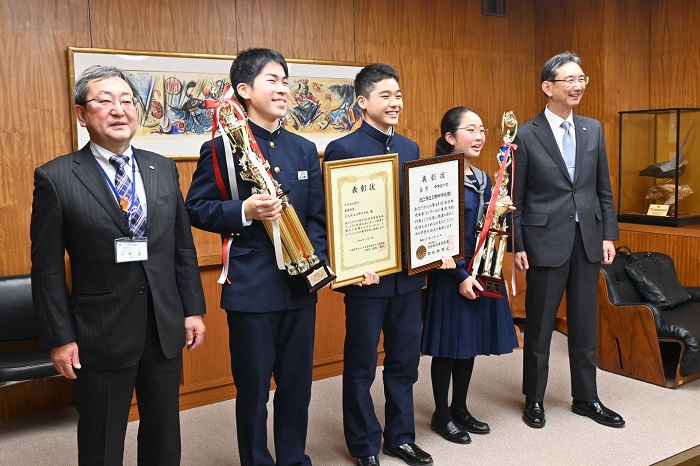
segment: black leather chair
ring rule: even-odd
[[[0,346],[0,387],[31,380],[59,375],[52,364],[49,351],[37,348],[21,348],[28,345],[20,344],[7,345],[13,343],[38,339],[38,332],[31,291],[31,279],[29,275],[0,277]]]
[[[599,287],[598,326],[598,365],[601,369],[649,382],[658,385],[672,388],[700,377],[700,287],[685,287],[691,297],[690,301],[662,310],[656,305],[644,301],[625,271],[628,260],[624,255],[618,254],[611,265],[602,265]],[[673,261],[668,255],[652,251],[651,255],[675,272]]]

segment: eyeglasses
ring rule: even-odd
[[[576,78],[574,77],[568,77],[564,79],[557,79],[549,80],[549,82],[564,82],[567,86],[572,87],[576,83],[582,86],[586,86],[589,82],[589,76],[583,75]]]
[[[112,109],[118,102],[123,110],[132,110],[136,108],[138,101],[137,97],[131,96],[124,96],[117,98],[113,98],[108,95],[99,95],[92,99],[87,100],[85,103],[86,104],[93,101],[100,107],[106,109]]]
[[[488,134],[489,129],[482,128],[478,128],[478,129],[473,125],[468,125],[470,126],[462,127],[458,127],[457,130],[462,129],[469,133],[471,136],[475,136],[479,134],[485,138]]]

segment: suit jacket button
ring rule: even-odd
[[[141,294],[143,294],[145,291],[145,287],[140,287],[142,288],[139,288],[138,292]]]
[[[571,218],[574,218],[574,214],[569,214],[570,219]]]

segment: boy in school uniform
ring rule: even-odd
[[[262,222],[280,219],[282,200],[265,194],[252,194],[253,183],[241,178],[237,154],[233,154],[237,188],[232,193],[228,177],[224,175],[222,180],[231,199],[223,200],[215,178],[212,150],[213,144],[220,173],[226,174],[227,166],[223,138],[219,137],[205,143],[185,202],[193,226],[231,238],[227,279],[222,285],[221,307],[227,312],[232,372],[237,390],[236,417],[239,452],[241,465],[311,465],[311,460],[305,452],[311,388],[317,293],[294,297],[286,280],[287,272],[278,268],[273,244]],[[279,122],[285,117],[290,96],[287,64],[281,53],[268,49],[255,48],[240,52],[232,64],[230,76],[237,100],[245,107],[250,127],[264,157],[270,164],[270,175],[283,186],[318,256],[326,260],[326,233],[323,185],[317,149],[313,143],[284,129]],[[275,462],[267,446],[267,407],[271,376],[275,378],[274,414]]]
[[[350,453],[361,466],[379,464],[379,451],[383,433],[385,454],[400,458],[410,465],[432,465],[432,457],[415,444],[413,385],[417,381],[421,335],[421,289],[425,284],[424,274],[409,275],[404,271],[381,277],[372,271],[366,271],[362,282],[342,288],[346,310],[346,333],[344,349],[343,394],[343,419],[345,439]],[[398,121],[403,105],[398,73],[390,65],[376,63],[366,66],[357,74],[354,85],[358,103],[363,113],[363,122],[356,131],[330,143],[325,152],[325,160],[330,161],[393,153],[399,153],[399,163],[419,159],[419,147],[415,142],[396,133],[394,128]],[[383,376],[386,401],[385,427],[383,431],[375,413],[370,391],[376,372],[378,342],[383,330],[385,354]],[[400,194],[403,198],[403,170],[399,169]]]

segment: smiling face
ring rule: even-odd
[[[86,128],[93,142],[116,154],[122,154],[128,147],[137,129],[137,112],[135,107],[125,108],[117,103],[108,108],[102,108],[94,100],[82,105],[75,105],[74,110],[81,126]],[[123,96],[133,96],[132,90],[128,83],[119,77],[112,77],[102,80],[93,80],[88,83],[87,101],[98,96],[103,96],[115,100]]]
[[[290,94],[288,79],[283,67],[279,64],[271,61],[264,66],[261,71],[255,78],[252,85],[244,83],[238,84],[237,89],[240,96],[245,99],[247,112],[250,118],[256,123],[271,131],[277,128],[279,124],[279,119],[285,117]]]
[[[546,81],[542,82],[542,86],[543,92],[548,96],[548,106],[549,110],[563,118],[567,117],[575,106],[579,104],[585,90],[586,86],[577,80],[584,75],[580,66],[573,62],[568,62],[558,68],[555,77],[556,82]],[[574,82],[571,86],[565,82],[560,81],[568,78],[574,78]]]
[[[481,118],[473,112],[468,111],[463,114],[458,128],[452,133],[449,132],[445,134],[445,140],[452,145],[455,153],[463,152],[466,160],[478,157],[485,143],[486,136],[483,132],[484,128]]]
[[[398,123],[400,114],[403,108],[402,94],[398,83],[395,79],[391,78],[377,82],[372,90],[370,91],[369,96],[358,96],[357,102],[363,112],[365,118],[368,122],[381,131],[388,132],[390,128]]]

